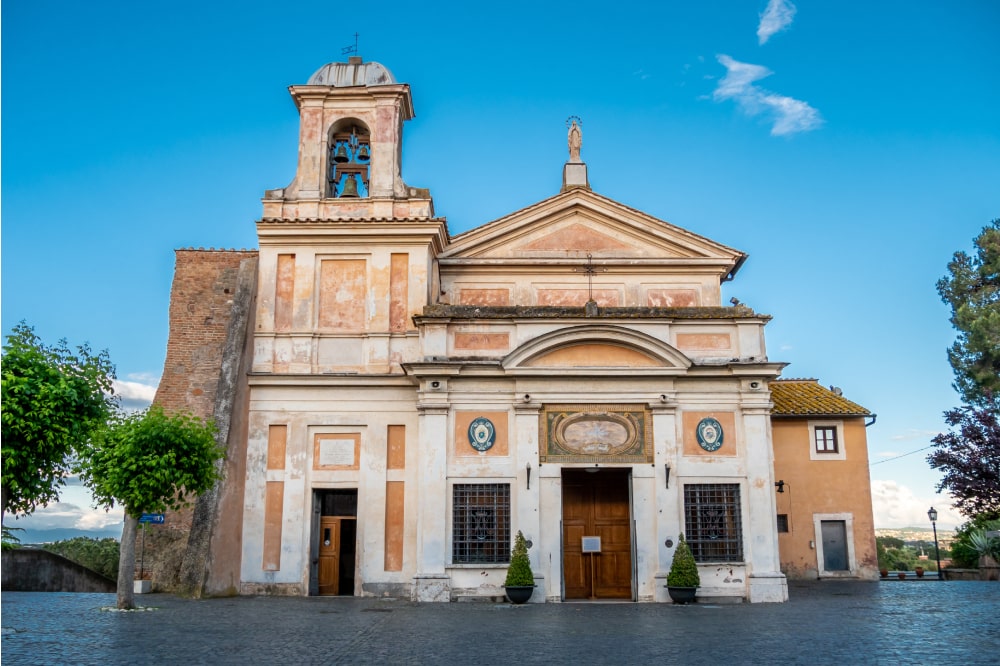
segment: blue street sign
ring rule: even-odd
[[[139,523],[144,523],[163,524],[165,521],[165,515],[161,513],[151,514],[147,513],[143,513],[139,519]]]

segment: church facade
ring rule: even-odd
[[[381,65],[353,58],[321,67],[305,84],[289,88],[300,114],[298,173],[287,187],[265,192],[257,255],[218,255],[231,279],[216,297],[235,306],[213,410],[230,445],[225,484],[199,501],[181,577],[205,593],[379,595],[433,601],[500,597],[513,537],[523,532],[537,583],[532,602],[584,599],[667,601],[666,576],[682,533],[700,565],[700,597],[777,603],[788,598],[779,552],[770,389],[785,364],[768,360],[764,333],[769,317],[739,303],[721,304],[721,285],[735,276],[747,255],[602,196],[591,189],[578,123],[570,123],[561,190],[549,198],[454,237],[435,212],[429,191],[407,185],[401,177],[403,124],[414,115],[410,92]],[[169,351],[163,386],[192,381]]]

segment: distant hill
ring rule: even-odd
[[[87,537],[95,539],[112,538],[120,541],[121,535],[121,527],[100,530],[82,530],[70,528],[44,529],[36,529],[26,528],[21,531],[12,531],[23,545],[49,543],[66,540],[78,537]]]

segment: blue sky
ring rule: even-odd
[[[4,333],[23,318],[48,342],[62,337],[111,351],[125,395],[136,405],[148,400],[163,368],[174,249],[182,247],[253,247],[263,191],[288,184],[295,172],[298,116],[285,87],[301,83],[359,36],[360,56],[381,62],[411,87],[417,116],[404,127],[403,176],[411,186],[430,188],[438,211],[456,234],[557,193],[566,156],[566,117],[583,118],[584,155],[593,190],[751,255],[724,293],[775,317],[768,327],[769,357],[790,363],[784,377],[816,377],[879,415],[868,432],[877,527],[924,525],[930,504],[940,509],[942,527],[962,521],[933,490],[938,478],[918,452],[944,427],[941,412],[958,404],[945,352],[955,336],[934,286],[955,250],[970,250],[973,238],[1000,210],[1000,5],[990,0],[770,3],[764,0],[700,2],[618,3],[285,3],[6,2],[2,8],[2,322]],[[85,494],[72,488],[60,504],[34,516],[35,526],[78,524],[95,528],[118,517],[88,510]]]

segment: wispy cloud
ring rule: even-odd
[[[871,486],[875,528],[893,528],[929,526],[927,511],[930,506],[934,506],[939,512],[938,528],[951,529],[965,522],[965,518],[954,509],[948,499],[941,495],[917,497],[912,489],[893,480],[884,480],[872,479]]]
[[[797,8],[787,0],[770,0],[765,10],[761,16],[757,32],[760,45],[764,45],[772,35],[784,30],[792,23]]]
[[[744,112],[752,116],[764,116],[772,123],[771,134],[777,136],[788,135],[815,129],[822,125],[823,121],[818,111],[807,103],[793,98],[777,94],[755,85],[756,82],[772,74],[771,70],[759,65],[739,62],[727,55],[721,54],[716,58],[727,70],[727,74],[720,80],[713,94],[713,98],[717,101],[731,99],[737,102]]]
[[[15,520],[16,526],[38,530],[49,529],[63,529],[100,530],[118,525],[124,520],[124,511],[119,507],[109,510],[87,508],[71,502],[59,501],[39,508],[30,516]]]
[[[150,405],[154,399],[157,387],[148,383],[152,379],[145,376],[140,376],[143,381],[117,380],[114,381],[114,388],[115,394],[121,398],[123,407],[128,410],[137,410],[144,409]],[[154,377],[151,381],[157,381]]]

